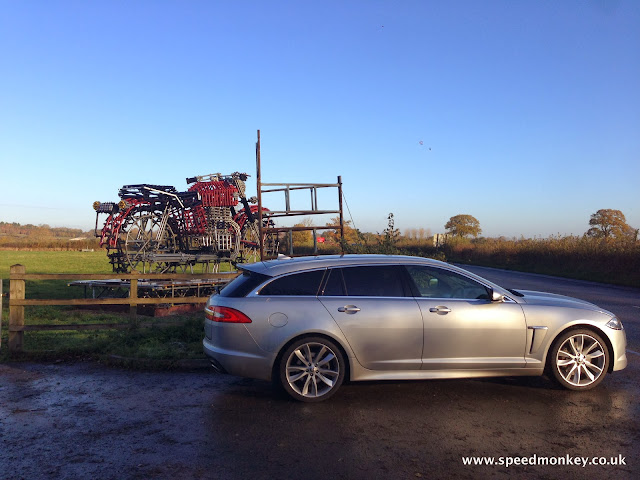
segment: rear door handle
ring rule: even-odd
[[[439,307],[430,308],[429,311],[433,313],[436,313],[440,315],[444,315],[450,313],[451,311],[451,309],[445,306],[437,306]]]
[[[344,313],[350,314],[354,314],[362,310],[354,305],[346,305],[346,306],[338,308],[338,311]]]

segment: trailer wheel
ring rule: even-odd
[[[176,237],[169,223],[163,225],[162,218],[158,215],[144,211],[139,211],[127,218],[127,224],[123,227],[126,231],[123,248],[125,257],[130,269],[142,273],[163,273],[175,271],[175,263],[156,256],[160,255],[177,252]]]

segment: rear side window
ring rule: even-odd
[[[260,291],[258,295],[267,296],[281,296],[285,295],[300,296],[316,296],[318,292],[325,270],[316,270],[307,272],[293,274],[277,278],[263,287]]]
[[[219,296],[226,297],[243,297],[245,296],[270,277],[265,275],[245,270],[237,277],[222,289]]]
[[[399,266],[362,266],[360,267],[349,267],[332,269],[323,293],[326,296],[340,296],[344,295],[355,296],[398,297],[402,297],[406,296],[403,281],[403,272]]]

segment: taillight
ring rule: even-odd
[[[252,323],[251,319],[241,312],[232,308],[220,306],[210,306],[205,308],[205,315],[206,319],[216,322],[233,323]]]

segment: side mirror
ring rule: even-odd
[[[490,297],[492,302],[504,302],[505,300],[504,296],[501,294],[491,289],[490,292]]]

